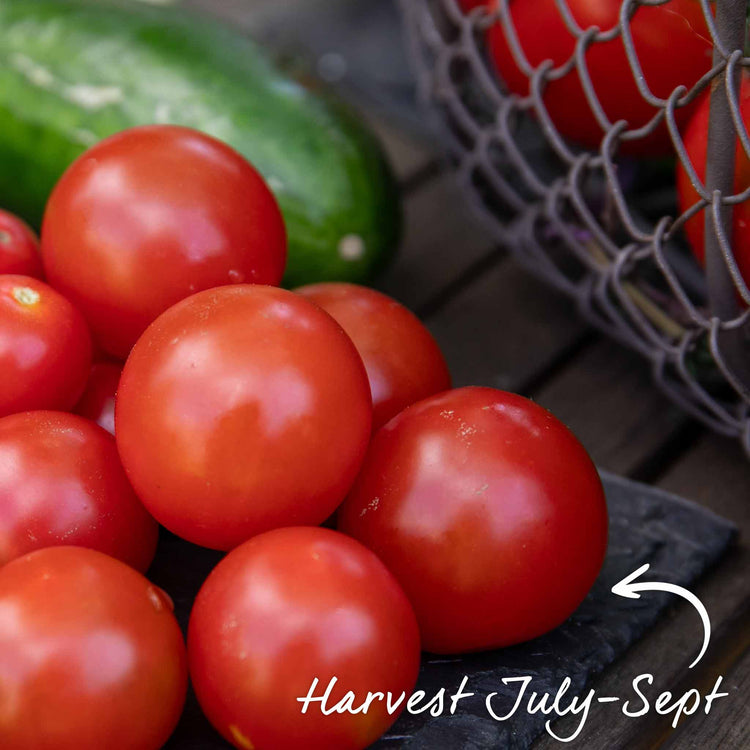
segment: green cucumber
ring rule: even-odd
[[[196,128],[229,143],[256,165],[276,195],[285,218],[289,240],[289,260],[285,283],[289,286],[329,279],[365,281],[384,264],[397,244],[400,226],[398,195],[393,176],[376,140],[346,110],[311,92],[276,70],[252,41],[230,29],[183,11],[149,6],[144,3],[91,0],[0,0],[0,204],[38,226],[50,191],[67,166],[91,144],[126,127],[151,123],[172,123]]]

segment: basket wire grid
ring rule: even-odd
[[[621,0],[618,24],[609,29],[579,28],[566,0],[553,0],[569,32],[576,38],[575,51],[564,63],[543,62],[534,68],[527,60],[511,15],[512,0],[504,0],[466,12],[456,0],[400,0],[421,99],[435,112],[462,187],[491,224],[499,241],[533,272],[572,297],[587,320],[650,360],[656,384],[684,409],[720,433],[739,438],[750,456],[750,290],[738,267],[732,247],[732,207],[750,198],[750,184],[734,190],[735,149],[740,147],[750,159],[750,140],[740,109],[739,94],[742,71],[750,65],[744,54],[748,0],[699,0],[713,42],[713,60],[709,70],[689,88],[680,85],[666,99],[651,92],[637,56],[630,25],[639,7],[665,5],[671,0]],[[609,121],[586,68],[588,48],[620,37],[639,93],[653,109],[653,117],[635,129],[623,121]],[[598,151],[574,147],[561,136],[545,105],[545,84],[575,71],[603,135]],[[674,149],[697,193],[697,202],[680,216],[674,200],[673,179],[651,179],[660,167],[619,154],[621,145],[647,137],[666,125]],[[700,180],[683,141],[676,112],[703,96],[711,96],[705,181]],[[529,79],[528,95],[508,94],[488,58],[485,33],[499,23],[516,65]],[[701,211],[705,216],[705,271],[693,257],[681,235],[686,222]]]

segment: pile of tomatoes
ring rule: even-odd
[[[661,158],[675,155],[672,137],[658,102],[674,98],[675,103],[711,72],[713,45],[701,4],[698,0],[669,0],[658,4],[630,5],[625,34],[615,33],[625,4],[619,0],[457,0],[464,12],[493,12],[503,20],[491,23],[484,38],[489,62],[510,93],[524,97],[536,91],[542,106],[534,114],[571,142],[596,151],[603,146],[608,125],[619,124],[619,153],[640,158]],[[683,229],[696,257],[702,264],[705,260],[704,235],[706,211],[691,181],[695,179],[705,184],[709,113],[709,90],[687,105],[674,108],[674,125],[678,129],[694,174],[690,175],[681,160],[677,160],[675,180],[679,213],[688,216]],[[732,234],[734,252],[740,275],[750,285],[750,201],[741,202],[734,207]],[[750,160],[738,141],[736,149],[734,194],[739,194],[750,187]],[[747,129],[750,125],[750,79],[744,74],[739,91],[739,114]],[[543,82],[543,73],[549,74],[549,80]],[[568,17],[564,18],[561,8],[566,8]]]
[[[286,250],[284,226],[276,201],[254,168],[226,145],[191,130],[164,125],[128,130],[96,145],[71,166],[50,196],[38,249],[35,235],[14,216],[0,216],[0,748],[161,748],[181,717],[189,674],[201,707],[215,728],[237,748],[365,748],[397,719],[384,697],[408,695],[416,683],[421,649],[450,654],[501,647],[536,637],[563,622],[582,601],[601,568],[607,540],[607,511],[598,474],[578,440],[553,415],[521,396],[481,387],[453,389],[443,356],[425,327],[406,308],[379,292],[339,282],[280,290]],[[204,582],[192,606],[186,646],[168,594],[145,577],[156,550],[159,524],[192,543],[228,552]],[[329,704],[359,706],[371,695],[367,711],[302,711],[300,702],[315,684],[330,685]]]

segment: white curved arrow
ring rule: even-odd
[[[613,594],[628,598],[640,598],[640,591],[662,591],[676,594],[683,597],[694,606],[701,618],[704,629],[704,638],[701,650],[695,660],[690,664],[689,668],[693,668],[700,660],[706,651],[710,641],[711,629],[710,620],[706,609],[700,600],[691,592],[677,585],[663,582],[634,582],[650,568],[648,563],[642,566],[613,586],[611,590]]]

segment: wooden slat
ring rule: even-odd
[[[710,660],[703,668],[718,673],[727,669],[750,643],[750,588],[747,583],[750,570],[750,464],[737,443],[715,435],[708,435],[669,472],[660,483],[665,488],[692,498],[734,522],[738,527],[740,535],[735,550],[726,563],[718,568],[713,576],[695,591],[708,609],[714,631],[719,633],[713,668]],[[715,717],[702,712],[689,717],[683,726],[682,732],[699,733],[709,736],[715,731],[719,731]],[[734,702],[736,717],[743,715],[746,722],[748,713],[745,696]],[[743,745],[715,745],[715,747],[743,747]],[[739,623],[731,629],[727,623]],[[687,671],[683,662],[682,673]]]
[[[445,354],[456,385],[484,385],[509,390],[518,390],[587,333],[587,328],[575,314],[570,302],[529,275],[509,259],[504,259],[483,274],[481,278],[427,319],[427,323]]]
[[[711,434],[704,439],[662,478],[659,484],[668,490],[690,497],[736,523],[745,534],[750,536],[750,464],[737,442]]]
[[[714,633],[711,649],[694,670],[687,669],[700,645],[702,633],[699,619],[691,606],[678,602],[647,636],[632,647],[626,656],[603,674],[592,686],[601,694],[623,696],[632,695],[631,682],[638,674],[649,673],[655,676],[654,685],[649,688],[649,694],[654,697],[664,690],[673,690],[679,685],[685,690],[691,687],[709,689],[719,674],[733,662],[746,646],[750,631],[736,625],[743,622],[748,608],[747,574],[750,569],[750,549],[741,536],[736,548],[714,569],[692,588],[708,610]],[[663,488],[699,502],[735,522],[746,536],[750,533],[750,467],[735,441],[707,433],[658,483]],[[612,707],[601,706],[592,716],[577,741],[584,748],[635,748],[656,746],[672,732],[668,722],[648,717],[641,719],[628,718]],[[683,721],[696,732],[714,724],[713,714],[699,713]],[[535,744],[535,750],[552,750],[558,744],[546,739]],[[566,724],[561,722],[558,728],[563,732]],[[746,709],[737,703],[737,712]]]
[[[373,132],[380,140],[389,158],[390,163],[396,175],[401,182],[409,182],[416,175],[439,160],[435,145],[427,139],[420,139],[399,129],[383,117],[358,111]]]
[[[681,430],[688,421],[687,417],[662,394],[652,382],[648,365],[636,354],[607,339],[599,339],[577,357],[547,385],[531,395],[570,427],[587,449],[597,465],[616,473],[628,475]]]
[[[726,750],[747,748],[750,744],[750,714],[745,706],[750,692],[750,651],[746,651],[737,665],[726,676],[721,687],[722,691],[730,693],[727,699],[722,699],[716,703],[710,714],[710,720],[703,721],[699,728],[687,722],[672,735],[664,747],[669,750],[704,750],[715,748]]]
[[[413,309],[418,309],[442,290],[474,262],[491,251],[494,241],[487,230],[466,206],[452,174],[445,174],[422,186],[405,200],[405,235],[400,253],[391,267],[379,282],[378,287]]]

